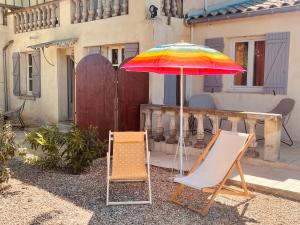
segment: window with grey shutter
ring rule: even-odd
[[[41,97],[41,65],[40,50],[38,50],[32,53],[32,83],[33,81],[32,88],[32,95],[36,97]]]
[[[139,54],[139,43],[127,43],[129,44],[125,44],[124,56],[125,60],[127,58],[133,57]]]
[[[13,93],[15,96],[19,96],[21,95],[20,86],[20,53],[18,52],[14,52],[12,56],[13,62]]]
[[[287,94],[288,69],[289,58],[290,32],[281,32],[279,33],[268,33],[266,36],[265,64],[265,70],[264,75],[265,73],[264,84],[264,93],[271,94]]]
[[[204,79],[204,91],[207,92],[218,92],[222,91],[222,77],[221,75],[219,76],[205,76]],[[209,39],[206,39],[205,41],[205,45],[218,51],[223,52],[224,50],[224,38],[213,38]]]

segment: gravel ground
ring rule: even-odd
[[[78,224],[82,225],[107,224],[227,224],[299,224],[300,218],[300,203],[274,196],[257,193],[253,199],[247,199],[240,197],[225,196],[216,198],[216,203],[211,209],[207,216],[203,217],[192,211],[170,203],[168,199],[175,186],[170,180],[170,172],[160,168],[152,167],[151,172],[153,196],[153,205],[123,206],[105,207],[106,177],[106,161],[100,159],[95,161],[93,166],[82,175],[72,175],[56,171],[43,171],[38,168],[26,165],[18,161],[12,162],[11,168],[15,173],[14,177],[0,192],[0,225],[20,225],[49,224],[53,225],[60,224],[69,225]],[[140,197],[138,190],[144,186],[144,184],[129,185],[125,184],[114,184],[112,198],[126,200],[130,197]],[[201,206],[201,199],[208,197],[198,192],[189,189],[183,195],[184,200],[190,198],[198,200],[190,200],[195,205]],[[143,192],[142,197],[146,196],[147,192]]]

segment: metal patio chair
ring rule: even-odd
[[[5,120],[10,119],[16,119],[20,122],[21,126],[21,128],[24,128],[25,126],[25,124],[22,118],[22,113],[24,109],[26,101],[25,99],[24,101],[20,106],[13,110],[11,110],[4,112],[4,118]]]
[[[216,105],[213,98],[210,94],[204,94],[204,93],[202,94],[194,95],[189,99],[188,106],[193,108],[212,109],[217,109]],[[192,134],[195,134],[196,130],[196,121],[194,117],[193,116],[189,118],[189,129],[191,130]],[[210,124],[212,129],[213,125],[212,122],[210,118],[208,118]],[[207,130],[205,131],[211,133],[211,130]]]
[[[281,114],[282,116],[282,126],[284,130],[288,137],[289,141],[281,140],[281,142],[289,146],[292,146],[294,143],[286,127],[286,126],[288,122],[295,105],[295,100],[290,98],[283,98],[285,99],[281,99],[275,108],[268,112],[268,113]],[[259,124],[264,124],[264,121],[258,121]],[[259,141],[260,140],[264,140],[264,138],[261,138],[257,140]]]

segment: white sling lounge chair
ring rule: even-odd
[[[138,204],[152,204],[151,190],[150,175],[150,153],[148,149],[148,141],[147,132],[113,132],[109,131],[109,149],[107,155],[107,194],[106,205],[115,205]],[[149,200],[145,201],[133,201],[113,202],[109,201],[109,192],[110,182],[145,182],[148,181],[149,192]],[[110,175],[110,165],[111,147],[111,143],[113,143],[112,170]],[[145,163],[145,151],[146,149],[147,169]]]
[[[179,183],[171,197],[171,201],[177,204],[185,206],[176,198],[182,193],[185,186],[191,187],[205,192],[212,193],[212,195],[207,204],[204,208],[198,209],[188,206],[188,208],[197,212],[204,216],[208,213],[209,209],[213,203],[215,198],[219,194],[224,194],[244,196],[254,196],[249,193],[245,181],[240,161],[253,139],[253,134],[248,134],[231,132],[227,131],[219,130],[212,139],[203,152],[196,161],[187,176],[175,178],[175,182]],[[224,186],[233,171],[234,167],[236,167],[241,178],[241,184],[243,191],[234,190]]]

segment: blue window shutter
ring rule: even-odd
[[[14,52],[12,56],[13,62],[13,93],[15,96],[19,96],[21,95],[20,84],[20,53],[18,52]]]
[[[40,50],[38,50],[32,53],[32,95],[36,97],[41,97],[41,63]]]
[[[205,76],[204,79],[204,91],[207,92],[221,92],[222,90],[222,75],[218,76]],[[224,38],[213,38],[209,39],[206,39],[205,41],[205,45],[218,51],[223,52],[224,50]]]
[[[176,100],[177,92],[176,94],[177,89],[176,84],[177,86],[176,79],[177,81],[177,76],[175,75],[165,75],[164,78],[164,104],[167,105],[172,106],[176,106]]]
[[[288,69],[289,58],[290,32],[281,32],[279,33],[268,33],[266,36],[265,64],[264,79],[264,93],[269,94],[283,94],[281,95],[287,94]]]

